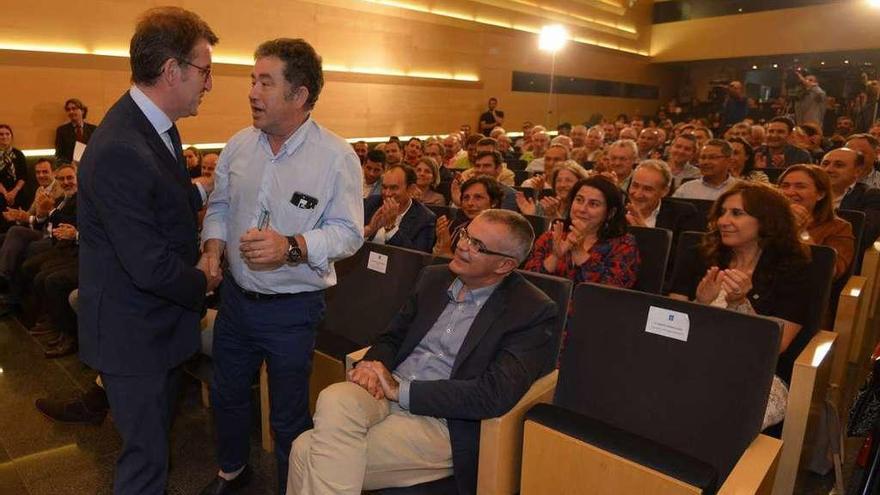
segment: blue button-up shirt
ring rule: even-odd
[[[202,240],[219,239],[225,242],[229,269],[237,284],[248,290],[263,293],[295,293],[323,289],[337,283],[332,261],[352,256],[363,243],[363,224],[362,175],[359,160],[348,143],[309,118],[288,138],[276,154],[272,152],[266,134],[253,127],[244,129],[231,138],[221,154],[215,172],[215,188],[210,197],[203,225]],[[240,238],[248,229],[256,228],[263,209],[270,213],[270,228],[286,236],[303,235],[307,246],[307,261],[294,266],[284,265],[274,270],[251,271],[240,255]],[[317,201],[313,208],[292,202],[295,193],[313,198]]]
[[[468,291],[464,295],[460,303],[456,298],[465,287],[461,279],[456,279],[447,290],[448,303],[434,324],[407,358],[395,369],[393,374],[400,383],[398,402],[403,409],[409,409],[410,390],[411,382],[417,380],[442,380],[450,378],[455,360],[476,316],[494,291],[498,284]]]

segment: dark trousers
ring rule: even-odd
[[[308,406],[308,386],[316,326],[323,317],[324,300],[322,291],[302,293],[287,298],[264,300],[249,300],[236,286],[228,274],[221,288],[221,304],[214,327],[213,358],[214,381],[211,388],[211,397],[218,437],[218,463],[223,472],[235,472],[248,462],[250,446],[250,429],[253,422],[252,387],[262,362],[267,361],[270,396],[270,423],[275,436],[275,451],[278,465],[279,493],[284,494],[287,484],[288,458],[293,440],[302,432],[312,427]]]
[[[43,233],[23,226],[14,226],[7,232],[0,250],[0,276],[4,276],[7,280],[11,280],[16,270],[19,266],[25,254],[26,249],[30,243],[39,240],[43,238]]]
[[[46,274],[43,282],[45,293],[45,307],[54,328],[75,339],[77,335],[77,316],[70,304],[69,299],[70,293],[78,287],[78,266],[77,259],[73,258],[68,264],[59,267],[55,270]]]
[[[179,388],[180,366],[170,370],[153,374],[132,376],[100,373],[110,406],[114,424],[122,439],[122,449],[117,461],[113,490],[115,495],[159,495],[165,492],[168,474],[169,436],[174,409]]]

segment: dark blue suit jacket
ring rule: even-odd
[[[436,222],[436,215],[430,210],[417,200],[412,200],[412,205],[402,219],[398,230],[392,238],[386,241],[386,244],[431,253],[434,246],[436,234],[435,230]],[[372,195],[364,199],[365,224],[369,223],[373,215],[382,205],[383,199],[382,195]]]
[[[507,276],[494,291],[475,318],[457,354],[449,380],[413,381],[410,390],[410,412],[414,414],[446,418],[452,447],[453,468],[458,494],[467,495],[476,493],[481,420],[499,416],[510,410],[528,390],[557,350],[553,336],[558,316],[556,304],[518,273],[514,272]],[[424,269],[413,294],[390,323],[385,333],[376,340],[363,359],[381,361],[387,369],[393,370],[408,357],[438,319],[449,300],[447,290],[456,276],[444,265],[433,265]]]
[[[78,172],[78,212],[80,280],[78,317],[80,358],[94,369],[111,374],[132,375],[159,373],[177,366],[199,349],[199,322],[206,289],[206,278],[195,266],[199,256],[196,212],[201,206],[201,198],[191,182],[179,151],[176,159],[127,92],[111,108],[91,138]]]

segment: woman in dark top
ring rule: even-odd
[[[10,126],[5,124],[0,124],[0,199],[0,203],[4,207],[23,207],[24,196],[19,194],[24,186],[27,175],[27,167],[24,154],[19,150],[13,147],[13,132]]]
[[[605,177],[595,176],[577,182],[571,189],[566,203],[570,206],[567,220],[556,222],[550,231],[544,233],[536,240],[533,252],[524,269],[569,278],[576,284],[587,282],[597,283],[626,288],[635,286],[640,261],[639,252],[632,234],[627,233],[626,212],[621,191]]]
[[[754,169],[755,155],[754,150],[746,140],[740,137],[733,137],[727,140],[730,144],[732,148],[732,161],[733,165],[730,170],[731,175],[737,178],[755,182],[770,183],[769,179],[765,172]]]
[[[722,307],[745,313],[774,317],[781,320],[783,330],[780,353],[784,353],[803,327],[808,317],[810,290],[806,267],[809,262],[809,249],[799,239],[797,226],[787,199],[778,191],[764,184],[749,182],[739,182],[719,197],[711,211],[709,229],[691,262],[676,266],[669,297]],[[784,379],[790,378],[791,365],[782,365],[778,372]]]
[[[478,176],[465,181],[461,187],[461,208],[457,210],[455,216],[451,221],[444,215],[438,217],[436,225],[436,240],[433,253],[438,256],[452,257],[457,242],[460,229],[467,226],[473,218],[486,209],[499,208],[504,195],[500,185],[495,179],[484,176]]]

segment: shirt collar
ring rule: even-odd
[[[165,133],[172,127],[173,123],[165,113],[139,88],[133,84],[129,91],[130,95],[136,104],[144,114],[157,133],[161,135]]]
[[[705,179],[705,177],[701,178],[702,183],[706,187],[714,189],[722,189],[726,188],[729,184],[731,180],[736,180],[732,175],[728,174],[727,178],[719,185],[715,186],[709,183]]]
[[[275,156],[288,155],[288,156],[295,152],[305,140],[308,135],[309,131],[314,125],[314,124],[310,114],[306,119],[292,135],[288,137]],[[261,131],[260,135],[260,139],[270,151],[271,155],[271,148],[268,141],[268,135],[264,132]]]
[[[495,284],[477,289],[472,289],[466,295],[463,302],[471,304],[475,304],[480,308],[487,301],[499,284],[500,282]],[[458,278],[456,278],[447,290],[447,294],[451,302],[456,302],[456,298],[460,291],[465,287],[463,282]]]

